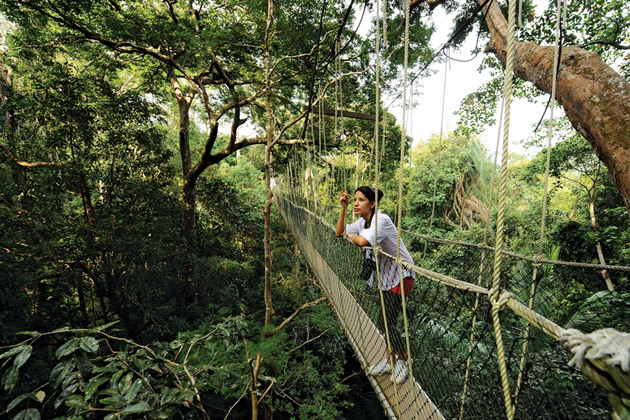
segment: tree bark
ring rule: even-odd
[[[183,213],[183,232],[188,246],[194,248],[196,243],[195,214],[196,196],[195,191],[196,177],[191,177],[192,162],[192,158],[190,150],[190,108],[192,101],[194,95],[184,93],[173,68],[169,66],[167,73],[177,101],[179,115],[178,126],[179,148],[182,165],[183,191],[184,212]]]
[[[271,284],[272,277],[271,272],[272,259],[270,246],[271,230],[271,210],[273,195],[271,188],[271,152],[273,145],[273,118],[271,106],[271,73],[270,50],[271,27],[273,12],[273,0],[268,0],[268,10],[265,42],[266,90],[267,136],[267,144],[265,150],[265,177],[266,199],[264,214],[264,247],[265,269],[264,302],[265,300],[265,326],[270,325],[275,312],[273,308]]]
[[[88,325],[88,313],[86,301],[84,291],[83,291],[81,278],[78,278],[76,282],[76,286],[79,300],[79,305],[83,319],[83,321],[84,325]]]
[[[630,83],[609,66],[595,53],[573,46],[564,46],[560,59],[560,71],[556,89],[556,98],[563,107],[566,115],[575,129],[586,138],[599,158],[603,162],[621,195],[628,211],[630,212]],[[554,47],[521,42],[516,42],[514,73],[519,77],[534,84],[538,88],[547,93],[551,93],[553,67]],[[508,24],[497,2],[491,2],[487,7],[486,21],[492,37],[486,51],[491,52],[505,64],[507,53],[507,44]],[[477,0],[479,4],[483,4],[484,0]]]
[[[9,105],[13,95],[13,87],[11,73],[10,69],[0,66],[0,97],[4,110],[4,131],[9,142],[9,147],[13,147],[15,140],[15,134],[17,130],[17,124],[15,112]],[[27,212],[31,212],[34,203],[33,198],[28,192],[27,179],[27,175],[25,167],[18,162],[10,153],[8,148],[4,146],[2,147],[9,158],[13,158],[11,163],[12,177],[14,184],[19,188],[22,193],[22,197],[20,201],[20,208]]]
[[[90,190],[84,175],[85,174],[81,173],[80,178],[80,193],[86,217],[90,225],[94,225],[96,221],[96,215],[95,210],[92,203]]]
[[[183,182],[182,193],[183,208],[182,221],[182,229],[189,257],[189,261],[186,265],[184,274],[186,281],[190,283],[195,290],[195,304],[198,300],[198,291],[196,279],[196,266],[194,262],[197,249],[196,214],[196,182],[200,172],[193,171],[192,158],[190,147],[190,108],[195,95],[192,89],[185,93],[184,92],[173,67],[169,66],[166,71],[177,101],[179,115],[178,124],[178,130],[179,148],[182,165],[182,178]]]

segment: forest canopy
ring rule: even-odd
[[[0,0],[2,43],[0,47],[0,179],[0,360],[2,364],[0,415],[18,419],[41,418],[122,418],[254,418],[258,414],[280,418],[380,418],[381,409],[303,254],[273,204],[273,182],[284,182],[315,203],[328,222],[337,220],[340,189],[372,184],[378,171],[385,197],[382,208],[389,214],[400,212],[403,229],[442,238],[492,244],[497,212],[495,179],[500,165],[477,137],[500,105],[506,38],[505,2],[439,0],[411,1],[408,22],[398,1],[387,1],[384,38],[375,43],[376,2],[290,1]],[[543,123],[537,135],[527,141],[535,157],[511,156],[506,219],[507,250],[535,256],[540,236],[548,259],[630,266],[630,93],[627,46],[630,17],[622,0],[609,2],[569,1],[555,98],[567,117]],[[431,64],[445,58],[430,46],[436,23],[430,13],[438,6],[454,20],[451,48],[460,48],[467,36],[478,36],[486,44],[484,69],[492,79],[462,103],[458,127],[414,142],[384,105],[402,92],[404,71],[422,80]],[[517,31],[516,95],[532,98],[552,92],[554,7],[537,16],[527,0],[523,4],[523,27]],[[584,278],[564,271],[558,281],[559,317],[569,317],[600,291],[611,293],[610,320],[626,312],[628,275],[610,272]],[[323,108],[380,116],[379,154],[373,153],[375,120],[324,116]],[[554,134],[547,204],[543,207],[547,128]],[[409,244],[416,258],[437,250],[417,241]],[[409,24],[408,68],[404,69],[404,24]],[[547,212],[547,230],[539,234],[542,208]],[[398,177],[403,176],[404,194],[398,202]],[[370,31],[357,31],[358,25],[372,25]],[[402,147],[404,172],[398,172]],[[383,61],[376,73],[377,52]]]

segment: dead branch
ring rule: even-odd
[[[313,306],[323,301],[327,300],[327,297],[323,297],[311,302],[309,302],[301,306],[290,316],[277,327],[272,332],[276,332],[280,330],[290,322],[304,309],[308,307]]]

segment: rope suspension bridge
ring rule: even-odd
[[[628,329],[630,310],[623,299],[607,290],[594,294],[579,308],[569,311],[559,297],[563,292],[561,279],[576,278],[585,279],[628,275],[630,267],[557,261],[545,258],[542,249],[545,226],[549,156],[546,169],[539,251],[534,257],[508,252],[504,243],[504,222],[516,3],[510,1],[508,50],[502,109],[504,135],[500,168],[498,213],[494,247],[487,245],[487,229],[483,243],[476,244],[446,240],[404,231],[401,227],[405,133],[402,137],[398,193],[398,248],[395,255],[386,254],[379,246],[359,248],[349,241],[335,236],[335,228],[328,222],[334,214],[318,201],[314,172],[310,163],[288,167],[287,175],[274,189],[275,204],[308,262],[356,355],[363,367],[389,419],[538,419],[611,418],[617,420],[630,418],[630,334],[618,332]],[[343,117],[374,120],[374,190],[378,190],[380,161],[384,148],[385,118],[380,117],[380,89],[376,83],[376,116],[341,110],[341,65],[335,64],[335,109],[324,108],[321,96],[308,110],[319,111],[318,142],[315,138],[315,122],[310,118],[312,142],[322,152],[323,115],[335,116],[334,128],[338,132],[337,117],[341,117],[341,131],[344,136]],[[416,273],[415,284],[408,295],[402,293],[402,319],[398,319],[398,310],[388,305],[378,281],[374,282],[364,274],[367,250],[375,256],[375,277],[381,279],[382,271],[402,267]],[[388,357],[392,367],[396,336],[404,338],[410,374],[401,381],[391,369],[380,375],[370,369]],[[380,18],[381,4],[379,0],[376,5],[376,81],[380,80],[380,27],[386,40],[386,25]],[[331,172],[332,182],[326,181],[328,187],[348,187],[349,181],[343,168],[335,173],[334,157],[327,165],[326,176]],[[409,0],[405,1],[404,86],[408,86]],[[404,260],[400,254],[401,241],[407,244],[416,264]],[[407,92],[404,88],[402,132],[407,133]],[[378,199],[375,221],[378,236]],[[558,73],[557,47],[554,74]],[[553,123],[553,104],[551,100],[551,119]],[[611,306],[616,316],[610,316]]]
[[[623,413],[623,396],[630,391],[628,375],[628,347],[630,335],[607,329],[585,335],[572,327],[580,325],[580,317],[587,317],[590,325],[627,327],[627,320],[611,319],[607,314],[615,299],[609,291],[598,293],[586,302],[577,314],[568,320],[549,290],[557,276],[567,270],[583,278],[600,276],[601,265],[540,260],[507,252],[502,264],[501,297],[495,305],[491,301],[492,261],[494,249],[488,246],[443,240],[403,232],[406,241],[421,254],[424,241],[428,241],[433,249],[419,266],[407,266],[418,274],[415,285],[407,299],[408,327],[405,332],[411,344],[412,372],[409,379],[396,386],[388,374],[369,379],[390,419],[502,419],[507,417],[498,361],[502,357],[507,367],[512,418],[534,419],[609,418],[609,399]],[[289,227],[330,303],[359,361],[366,368],[383,360],[388,342],[376,326],[381,310],[378,288],[369,286],[362,275],[364,251],[346,240],[335,237],[333,226],[313,212],[314,203],[277,188],[275,194],[276,206]],[[501,328],[504,350],[499,352],[494,335],[492,313],[495,309],[501,311]],[[571,366],[591,372],[600,388]],[[630,267],[606,266],[616,272],[627,272]],[[570,356],[565,349],[575,354],[569,366]],[[394,261],[395,256],[382,255]],[[538,277],[531,276],[536,268]],[[564,322],[566,329],[556,323]]]

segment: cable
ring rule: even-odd
[[[317,42],[315,48],[315,58],[313,66],[313,72],[312,74],[309,92],[309,100],[307,112],[306,116],[308,117],[309,112],[312,105],[313,93],[314,86],[317,69],[317,65],[319,50],[319,46],[321,38],[321,32],[323,25],[323,20],[327,4],[327,0],[323,1],[322,11],[320,16],[320,20],[317,37]],[[305,123],[302,132],[301,138],[304,139],[306,134],[306,131],[308,123],[308,118],[305,118]]]
[[[462,59],[457,59],[450,56],[443,50],[442,52],[444,56],[451,60],[458,62],[463,62],[461,63],[469,62],[475,59],[479,54],[479,50],[478,45],[480,37],[482,30],[482,26],[480,25],[476,40],[475,49],[474,49],[476,52],[472,58],[464,60]]]
[[[557,80],[559,74],[560,66],[562,51],[562,46],[564,35],[564,29],[561,20],[560,25],[560,33],[558,46],[559,52],[556,65],[556,69],[555,79]],[[534,133],[537,132],[545,117],[547,111],[553,98],[551,93],[550,95],[542,115],[535,129],[534,128]]]

